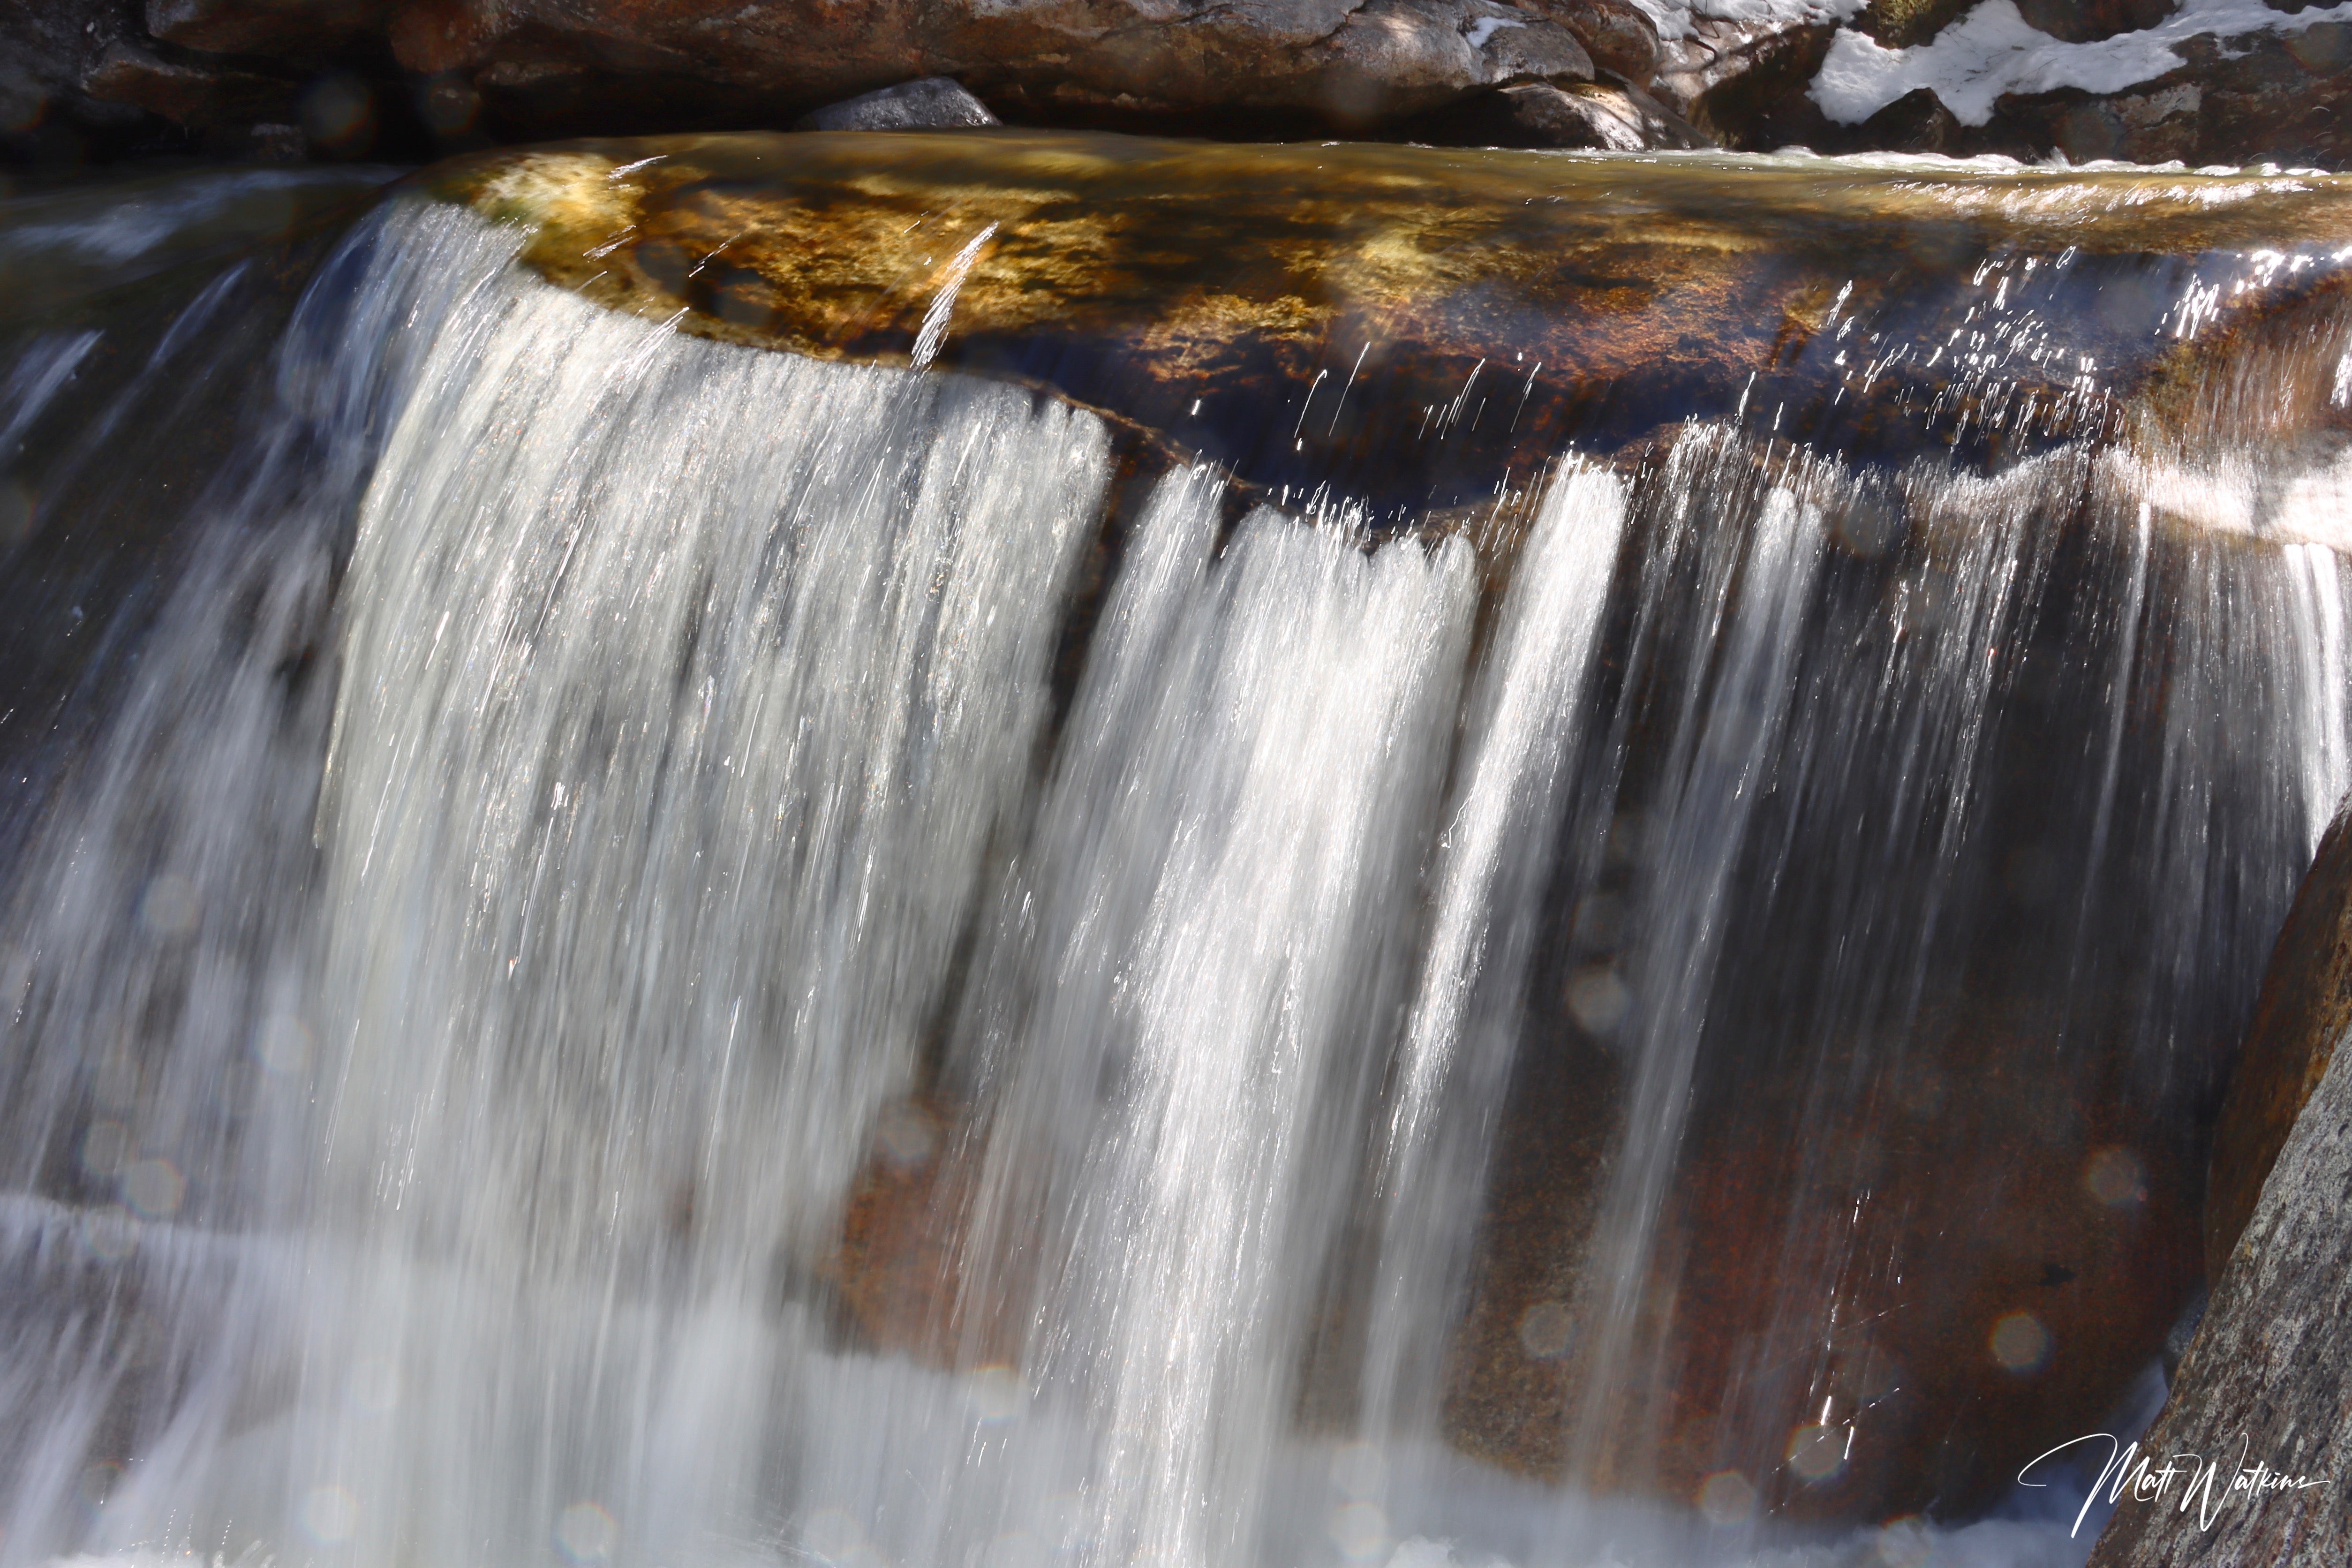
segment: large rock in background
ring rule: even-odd
[[[1638,87],[1654,67],[1655,34],[1630,0],[67,0],[0,24],[23,36],[1,88],[19,131],[42,119],[89,126],[124,115],[204,132],[299,119],[316,146],[332,153],[444,150],[473,141],[532,139],[577,132],[785,125],[819,106],[923,76],[950,76],[1016,121],[1116,124],[1233,136],[1364,132],[1514,83],[1587,83],[1602,68]]]
[[[952,77],[1010,122],[1260,140],[1342,133],[1592,148],[1686,146],[1708,139],[1739,149],[1882,150],[2162,161],[2343,164],[2352,161],[2352,25],[2273,0],[2289,29],[2217,38],[2173,15],[2179,0],[1996,0],[2054,37],[2089,45],[2161,23],[2180,63],[2115,92],[2021,92],[2003,99],[1985,124],[1962,124],[1928,87],[1856,124],[1831,121],[1811,94],[1834,47],[1927,47],[1984,10],[1956,0],[1795,0],[1707,10],[1626,0],[19,0],[0,11],[0,147],[37,159],[84,142],[101,153],[174,142],[226,153],[299,141],[324,155],[424,157],[488,143],[581,134],[784,126],[821,106],[923,77]]]

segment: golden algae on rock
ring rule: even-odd
[[[2352,180],[2308,174],[2040,170],[1987,161],[1532,153],[1375,145],[1180,143],[1095,133],[698,135],[490,154],[429,172],[428,188],[535,228],[523,258],[552,281],[691,333],[819,356],[891,363],[925,363],[1026,383],[1156,429],[1257,482],[1414,504],[1462,504],[1547,460],[1570,441],[1607,451],[1691,417],[1756,416],[1779,434],[1865,458],[1948,447],[1980,460],[2072,437],[2116,435],[2141,386],[2251,321],[2322,290],[2352,258]],[[2249,284],[2260,251],[2301,258]],[[2186,333],[2180,310],[2202,290],[2214,299]]]

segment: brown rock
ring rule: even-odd
[[[977,1310],[966,1299],[961,1242],[973,1171],[972,1150],[956,1132],[954,1110],[922,1100],[894,1101],[883,1110],[869,1152],[846,1197],[839,1240],[816,1271],[832,1287],[852,1329],[866,1346],[947,1367],[1009,1358],[1018,1331],[1001,1310]]]
[[[2338,1040],[2352,1024],[2352,810],[2346,810],[2330,825],[2277,941],[2251,1028],[2228,1090],[2214,1135],[2204,1216],[2205,1258],[2209,1278],[2220,1279],[2262,1196],[2263,1185],[2305,1108],[2327,1071]]]
[[[2339,167],[2352,162],[2352,26],[2322,23],[2299,33],[2258,33],[2233,40],[2225,47],[2210,36],[2193,37],[2178,47],[2184,67],[2112,96],[2095,97],[2074,89],[2001,98],[1990,125],[1969,135],[1969,150],[2004,151],[2032,158],[2057,150],[2077,162],[2101,157],[2148,163],[2177,159],[2194,165],[2278,163]]]
[[[2179,0],[2017,0],[2019,10],[2028,24],[2055,37],[2071,42],[2086,42],[2154,26],[2179,9]]]
[[[1747,150],[1771,150],[1788,139],[1776,128],[1792,109],[1801,116],[1812,108],[1804,92],[1820,68],[1836,30],[1826,24],[1738,23],[1700,16],[1695,20],[1695,35],[1667,47],[1653,91],[1702,131],[1723,145]]]
[[[1825,176],[1803,164],[1738,171],[1694,163],[1649,172],[1637,185],[1600,161],[1381,146],[1182,144],[1116,137],[993,132],[985,136],[905,133],[669,138],[488,157],[444,166],[437,188],[539,226],[525,259],[598,301],[703,334],[829,357],[904,363],[954,258],[970,245],[939,363],[1034,383],[1192,445],[1255,484],[1336,484],[1377,498],[1417,471],[1431,412],[1469,398],[1448,441],[1465,474],[1549,461],[1572,421],[1588,449],[1647,437],[1664,419],[1727,413],[1754,379],[1790,422],[1830,416],[1900,453],[1929,438],[1919,408],[1965,415],[1975,394],[1923,355],[1865,378],[1807,347],[1832,312],[1931,311],[1962,296],[1940,280],[1994,243],[2093,258],[2352,238],[2352,214],[2336,185],[2279,178],[2261,203],[2217,203],[2157,177],[1957,174],[1940,184],[1893,170]],[[2173,341],[2154,329],[2168,301],[2124,289],[2101,310],[2065,310],[2066,348],[2015,368],[2002,440],[2024,445],[2109,429]],[[1277,402],[1351,370],[1383,389],[1278,441],[1242,410],[1245,387]],[[2326,281],[2310,269],[2231,299],[2213,331]],[[2102,367],[2103,385],[2089,396],[2063,370],[2085,354]],[[1192,408],[1209,384],[1230,415]],[[1969,238],[1953,249],[1951,214],[1966,211]]]

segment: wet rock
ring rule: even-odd
[[[2094,1550],[2091,1568],[2180,1568],[2219,1563],[2337,1563],[2352,1560],[2352,1513],[2344,1501],[2352,1482],[2352,1371],[2344,1356],[2343,1330],[2352,1310],[2352,1053],[2336,1052],[2295,1121],[2221,1277],[2164,1411],[2140,1444],[2155,1472],[2171,1457],[2186,1456],[2160,1496],[2126,1496]],[[2211,1467],[2209,1490],[2191,1494],[2207,1465]]]
[[[308,140],[299,125],[263,122],[251,126],[247,135],[245,155],[258,163],[280,164],[299,163],[308,156]]]
[[[1614,1008],[1593,1008],[1591,956],[1564,958],[1535,988],[1541,1016],[1521,1047],[1481,1245],[1477,1292],[1455,1346],[1448,1435],[1459,1447],[1512,1469],[1695,1503],[1710,1515],[1873,1522],[1915,1510],[1963,1519],[1996,1501],[2033,1456],[2094,1426],[2161,1352],[2197,1282],[2200,1147],[2186,1130],[2193,1087],[2153,1092],[2134,1076],[2115,983],[2071,983],[2062,963],[2030,968],[2000,934],[2017,915],[1990,906],[1970,919],[1948,909],[1944,941],[1985,943],[1974,995],[1947,975],[1924,1013],[1868,1040],[1812,1039],[1776,1020],[1806,1010],[1801,941],[1718,978],[1694,1079],[1692,1114],[1627,1342],[1603,1342],[1607,1286],[1591,1251],[1598,1188],[1610,1180],[1626,1058],[1603,1042]],[[2017,800],[2052,793],[2046,759],[2085,709],[2071,703],[2002,711]],[[2047,909],[2062,874],[2031,849],[2044,825],[2011,820],[2004,839],[1980,850],[2019,904]],[[1705,477],[1712,514],[1749,516],[1772,476],[1734,464]],[[1625,929],[1613,912],[1576,919],[1581,949],[1617,950]],[[1929,580],[1899,564],[1869,591],[1912,603]],[[2049,662],[2063,655],[2054,616],[2031,638]],[[1764,925],[1735,900],[1725,915],[1751,931]],[[1623,833],[1637,862],[1654,834]],[[2197,1056],[2218,1058],[2227,1041],[2200,1038]],[[1791,929],[1822,929],[1784,906]],[[1636,798],[1634,822],[1657,820]]]
[[[830,1287],[858,1342],[872,1349],[917,1357],[932,1364],[953,1365],[965,1359],[964,1282],[960,1250],[961,1226],[972,1173],[966,1148],[952,1133],[953,1113],[921,1100],[906,1100],[886,1106],[875,1131],[868,1155],[846,1196],[839,1240],[814,1272]],[[991,1318],[991,1334],[1004,1338],[1004,1324]],[[995,1357],[1010,1352],[1004,1345],[992,1347]]]
[[[1427,442],[1443,442],[1446,472],[1484,492],[1498,472],[1549,461],[1572,423],[1588,449],[1606,450],[1685,418],[1729,415],[1745,393],[1781,409],[1785,425],[1842,450],[1898,456],[1962,437],[2013,453],[2111,428],[2175,341],[2158,330],[2171,296],[2139,285],[2150,256],[2203,256],[2352,237],[2346,194],[2331,184],[2246,176],[2262,202],[2222,202],[2160,177],[1957,171],[1938,181],[1910,172],[1669,165],[1631,185],[1607,163],[1518,153],[1355,145],[1240,146],[1032,132],[976,137],[908,132],[889,140],[813,135],[671,138],[463,160],[432,177],[444,193],[538,227],[524,259],[595,300],[706,335],[828,357],[908,363],[934,311],[937,364],[1037,384],[1154,430],[1265,487],[1333,485],[1382,505],[1427,482]],[[1932,354],[1980,296],[1960,279],[1992,245],[2072,261],[2037,318],[2060,324],[2065,342],[1981,382]],[[2231,292],[2209,337],[2257,310],[2323,287],[2322,268]],[[1832,336],[1852,320],[1883,339],[1873,374]],[[1246,410],[1302,402],[1331,410],[1277,430]],[[1413,510],[1467,502],[1467,492],[1416,495]],[[2085,389],[2072,368],[2087,354],[2102,382]],[[1998,399],[1998,421],[1975,417],[1982,399]]]
[[[2258,1205],[2273,1166],[2329,1068],[2338,1042],[2352,1025],[2352,810],[2338,814],[2325,837],[2277,941],[2251,1028],[2225,1098],[2214,1136],[2205,1206],[2204,1247],[2209,1278],[2221,1279]]]
[[[934,77],[882,89],[818,110],[803,117],[795,128],[814,131],[887,131],[987,127],[1002,123],[981,101],[951,79]]]
[[[1414,138],[1445,145],[1580,149],[1623,152],[1712,146],[1704,133],[1647,93],[1628,84],[1589,82],[1562,87],[1546,83],[1522,83],[1484,95],[1412,128]]]

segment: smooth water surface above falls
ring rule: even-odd
[[[2070,174],[1915,162],[1567,157],[1010,136],[693,138],[503,154],[432,172],[344,218],[318,190],[254,221],[255,184],[0,210],[0,261],[36,267],[55,304],[0,332],[0,1568],[88,1554],[424,1568],[826,1563],[841,1568],[2073,1563],[2079,1479],[2021,1490],[2018,1469],[2053,1443],[2150,1415],[2163,1345],[2198,1300],[2205,1137],[2273,936],[2351,770],[2342,543],[2352,542],[2352,184],[2300,174]],[[72,248],[160,259],[60,281]]]

